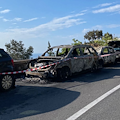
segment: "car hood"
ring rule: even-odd
[[[47,65],[54,63],[63,59],[63,57],[55,57],[51,56],[53,57],[49,56],[45,57],[47,56],[42,56],[40,57],[39,57],[35,59],[31,60],[30,65],[29,63],[29,68],[41,67]]]
[[[38,57],[37,60],[38,61],[55,61],[63,59],[63,57],[59,57],[49,56],[40,56],[42,57]]]

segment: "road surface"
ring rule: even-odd
[[[120,91],[119,87],[120,81],[120,64],[117,64],[117,65],[106,67],[99,71],[94,73],[90,73],[90,72],[74,76],[70,80],[63,82],[51,82],[46,84],[42,84],[38,82],[25,82],[28,80],[22,81],[17,81],[16,83],[17,87],[8,92],[4,93],[0,93],[0,120],[76,120],[119,120],[120,116],[119,112],[120,110]],[[107,92],[111,92],[109,94],[109,96]],[[116,86],[118,86],[117,89],[116,88],[115,90]]]

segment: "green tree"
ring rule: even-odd
[[[112,34],[111,34],[107,32],[108,33],[105,33],[103,38],[101,38],[105,41],[105,45],[108,45],[108,42],[111,40],[113,40],[113,38]]]
[[[52,49],[50,51],[49,49],[49,53],[48,51],[49,56],[54,56],[54,53]],[[49,40],[48,43],[48,49],[52,48],[51,47]]]
[[[15,40],[11,40],[10,43],[5,44],[5,46],[9,55],[15,60],[29,59],[30,57],[31,56],[32,56],[33,51],[33,47],[31,46],[30,45],[28,49],[25,48],[23,43],[21,42],[23,41],[18,41],[18,42]]]
[[[48,49],[51,48],[50,42],[48,40]]]
[[[119,41],[119,38],[118,37],[114,37],[113,40],[115,41]]]
[[[94,40],[98,39],[102,39],[103,34],[102,31],[103,30],[95,30],[87,32],[84,36],[84,39],[88,39],[88,40],[93,42]]]
[[[61,53],[60,51],[58,55],[64,55],[65,53],[70,51],[70,48],[62,48]],[[71,40],[73,41],[72,45],[81,45],[83,43],[78,40],[74,38],[74,39]]]
[[[103,35],[103,34],[102,30],[97,30],[96,29],[95,34],[96,39],[100,39],[98,40],[102,39]]]
[[[81,45],[83,43],[78,40],[74,38],[74,39],[71,40],[75,43],[72,43],[72,45]]]

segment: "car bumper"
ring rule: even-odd
[[[43,79],[52,78],[56,77],[55,76],[54,73],[52,73],[48,71],[38,71],[40,72],[36,71],[28,71],[27,73],[26,71],[26,76],[31,76],[36,77],[34,76],[39,77]]]

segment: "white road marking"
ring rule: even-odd
[[[97,104],[104,99],[119,89],[120,89],[120,83],[119,85],[115,87],[101,96],[92,102],[90,103],[86,106],[74,114],[65,120],[75,120],[86,112]]]

